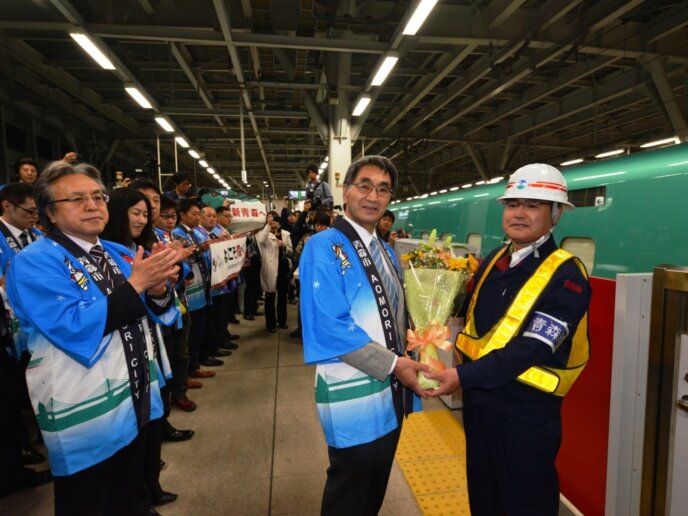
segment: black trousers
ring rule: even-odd
[[[255,258],[251,258],[251,264],[243,271],[244,279],[246,284],[244,292],[244,315],[255,315],[257,311],[257,304],[260,293],[260,278],[261,262]]]
[[[181,329],[174,328],[170,330],[170,333],[163,336],[172,374],[172,379],[168,384],[172,399],[181,399],[186,397],[187,387],[186,383],[188,375],[189,365],[189,347],[190,321],[188,313],[182,316],[183,325]]]
[[[555,462],[561,441],[561,428],[560,405],[550,406],[531,403],[516,404],[512,407],[498,408],[476,405],[466,401],[464,396],[463,418],[466,436],[468,494],[472,516],[498,516],[502,515],[533,516],[557,516],[559,509],[559,485]]]
[[[150,500],[144,481],[144,471],[145,449],[148,429],[146,425],[132,442],[111,457],[93,466],[69,476],[55,477],[54,482],[55,516],[131,516],[146,515],[150,507]]]
[[[206,338],[210,343],[211,348],[211,352],[217,351],[218,347],[225,343],[229,334],[227,329],[231,315],[230,316],[231,304],[231,293],[225,294],[213,297],[213,304],[211,308],[211,315],[208,324],[208,334]]]
[[[151,500],[156,500],[162,495],[163,491],[159,481],[160,475],[161,448],[162,444],[162,435],[164,418],[160,418],[155,420],[150,421],[147,426],[148,430],[145,448],[144,477],[149,496]]]
[[[189,351],[189,365],[188,369],[190,372],[199,369],[201,360],[207,359],[210,355],[210,345],[207,339],[207,323],[210,307],[206,306],[205,307],[189,312],[190,318],[190,329],[188,345]]]
[[[401,426],[388,434],[370,443],[341,449],[329,447],[328,452],[330,463],[327,473],[327,479],[323,495],[321,511],[322,516],[372,516],[377,515],[383,503],[392,466],[401,430]]]
[[[0,406],[4,407],[2,416],[0,418],[0,495],[13,492],[19,484],[19,474],[22,469],[20,448],[23,443],[24,430],[21,411],[20,393],[17,387],[16,376],[17,363],[11,358],[5,355],[4,349],[0,349]]]

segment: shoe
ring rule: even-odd
[[[232,324],[240,324],[240,322],[235,316],[234,318],[229,320],[228,322]]]
[[[254,321],[255,319],[254,315],[246,314],[242,317],[246,320],[250,321]]]
[[[40,464],[46,461],[45,457],[31,446],[27,444],[21,448],[21,463],[25,465],[35,465]]]
[[[239,348],[238,344],[229,341],[219,346],[220,349],[227,350],[235,350]]]
[[[284,324],[280,324],[279,327],[281,329],[288,329],[289,327],[286,323]]]
[[[209,367],[221,366],[225,363],[224,362],[220,360],[213,357],[209,357],[201,361],[201,365],[203,365]]]
[[[179,442],[186,441],[192,438],[194,434],[194,430],[179,430],[170,425],[163,429],[162,438],[162,442]]]
[[[289,335],[290,338],[302,338],[302,335],[300,327],[299,329],[292,331]]]
[[[197,407],[196,403],[191,400],[187,398],[180,398],[178,399],[172,399],[170,403],[174,406],[186,412],[190,412],[195,411]]]
[[[213,358],[214,357],[227,357],[231,355],[232,354],[231,351],[230,351],[223,349],[219,349],[212,353]]]
[[[195,380],[191,378],[187,378],[186,384],[187,388],[192,389],[198,389],[203,387],[203,386],[202,382]]]
[[[173,493],[163,491],[160,496],[152,500],[152,506],[158,506],[173,502],[177,500],[178,495]]]
[[[213,371],[202,370],[200,368],[193,371],[189,372],[189,376],[195,378],[207,378],[215,376],[217,374]]]
[[[227,339],[231,341],[232,340],[236,340],[240,338],[240,336],[235,334],[228,333],[228,334],[226,337]]]

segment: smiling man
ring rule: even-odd
[[[568,200],[566,181],[558,170],[546,164],[532,164],[518,169],[510,178],[504,195],[498,199],[504,204],[502,226],[510,242],[487,256],[476,275],[473,289],[461,310],[467,324],[455,343],[467,360],[455,368],[427,375],[440,380],[441,386],[432,395],[448,394],[463,386],[463,414],[466,439],[467,474],[470,509],[472,515],[519,514],[557,515],[559,508],[559,487],[555,461],[561,441],[561,406],[563,398],[588,360],[587,319],[590,291],[584,266],[576,257],[556,246],[552,232],[563,211],[574,207]]]
[[[377,515],[383,501],[404,415],[419,407],[418,398],[413,399],[412,392],[425,396],[417,381],[417,371],[428,369],[404,356],[406,326],[403,291],[397,261],[390,248],[376,236],[375,226],[385,211],[397,181],[397,171],[391,161],[381,156],[368,156],[352,164],[347,171],[344,182],[345,215],[330,228],[311,237],[305,246],[299,262],[301,285],[301,314],[305,361],[317,365],[315,396],[321,422],[327,442],[330,462],[322,503],[322,515]]]
[[[178,251],[153,247],[151,255],[144,259],[142,247],[134,254],[123,246],[98,238],[108,220],[107,195],[102,184],[65,161],[51,163],[39,178],[34,193],[41,224],[48,229],[45,237],[30,245],[15,257],[7,275],[7,289],[11,304],[27,338],[31,358],[26,375],[31,402],[48,451],[55,482],[55,512],[56,516],[82,514],[145,514],[151,505],[143,481],[146,434],[149,422],[162,415],[158,373],[150,321],[169,324],[178,316],[166,281],[177,274]]]

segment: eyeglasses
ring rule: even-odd
[[[54,200],[49,204],[65,203],[69,203],[74,205],[78,207],[84,207],[88,205],[89,201],[91,201],[96,205],[101,205],[106,204],[109,200],[109,196],[104,193],[96,193],[89,195],[82,195],[60,199]]]
[[[384,198],[388,198],[392,195],[393,191],[390,187],[385,185],[375,186],[369,183],[365,182],[361,182],[357,183],[351,183],[351,185],[356,187],[359,192],[364,195],[369,195],[374,189],[378,196]]]
[[[37,216],[38,214],[38,210],[39,209],[35,208],[28,209],[16,204],[12,205],[20,209],[31,216]]]
[[[165,219],[176,219],[178,215],[174,214],[160,214],[160,218]]]
[[[541,205],[545,205],[549,206],[552,202],[528,199],[526,200],[515,200],[507,200],[501,201],[504,207],[509,210],[515,210],[521,207],[525,207],[526,210],[531,211],[537,211]]]

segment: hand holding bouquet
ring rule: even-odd
[[[452,348],[452,343],[447,340],[450,334],[449,328],[445,324],[451,313],[457,295],[465,292],[468,281],[478,267],[478,263],[474,256],[469,254],[465,257],[455,257],[451,247],[451,236],[440,244],[436,244],[436,231],[433,230],[427,243],[421,243],[417,248],[401,257],[404,265],[408,266],[404,274],[407,306],[416,329],[407,331],[407,351],[416,350],[417,361],[430,366],[433,371],[443,370],[445,366],[438,358],[438,348],[446,351]],[[427,379],[420,371],[417,377],[422,388],[430,389],[439,387],[439,381]]]

